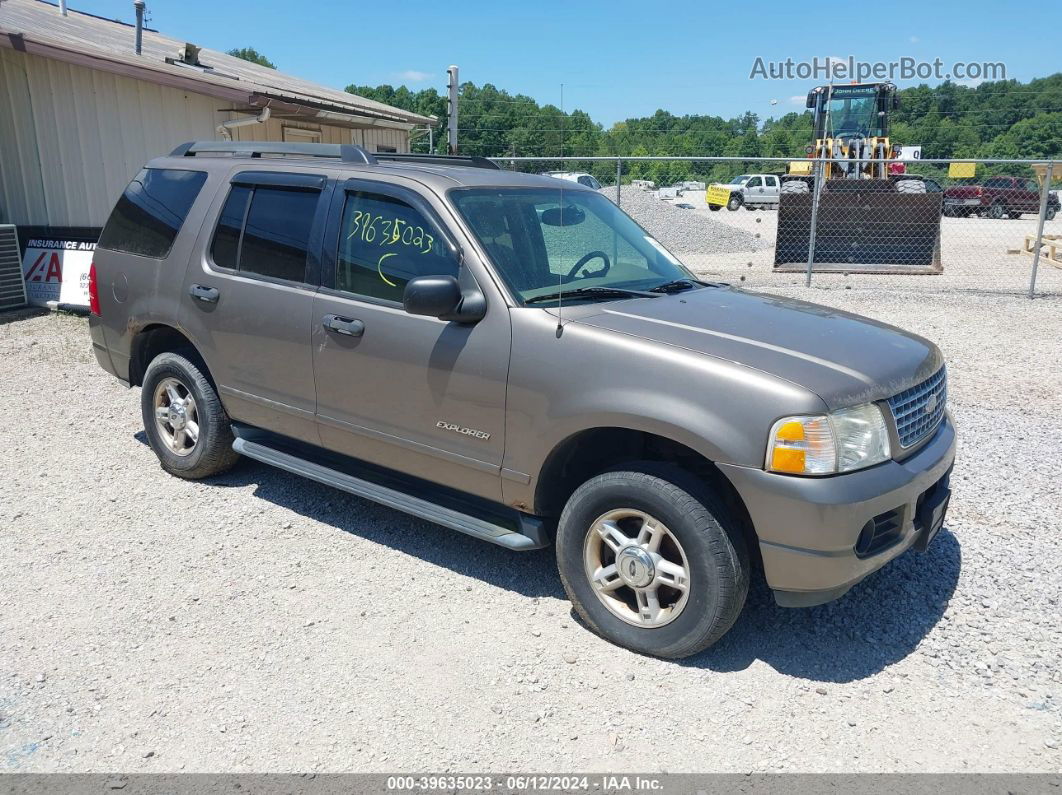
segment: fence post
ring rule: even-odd
[[[1035,287],[1041,250],[1041,245],[1044,227],[1053,168],[1054,162],[1049,160],[1045,173],[1041,196],[1037,229],[1034,247],[1033,259],[1029,291],[1029,298],[1035,297]]]
[[[812,276],[817,229],[817,220],[824,173],[824,153],[816,162],[812,195],[812,208],[810,224],[807,265],[805,286],[810,288]]]
[[[621,206],[621,184],[622,164],[622,160],[617,157],[616,168],[616,203],[618,207]]]

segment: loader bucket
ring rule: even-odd
[[[903,274],[934,274],[942,272],[940,253],[941,193],[899,193],[893,180],[827,180],[820,195],[813,266],[815,271]],[[774,269],[783,272],[804,271],[807,265],[811,225],[813,193],[783,193],[780,198]]]

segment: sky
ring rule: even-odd
[[[947,72],[955,62],[1003,62],[1009,76],[1023,81],[1060,70],[1057,45],[1037,42],[1043,31],[1060,29],[1062,4],[1056,0],[1031,6],[978,0],[887,1],[887,18],[871,20],[870,7],[786,2],[674,3],[583,0],[520,2],[426,2],[411,0],[395,3],[270,0],[148,0],[148,25],[167,35],[211,48],[255,47],[285,72],[331,86],[392,84],[445,91],[447,65],[458,64],[461,82],[486,83],[548,103],[587,112],[606,127],[624,118],[650,115],[661,108],[676,114],[708,114],[729,118],[751,110],[762,119],[802,108],[805,94],[824,79],[762,80],[749,77],[757,58],[770,62],[853,57],[865,63],[941,59]],[[132,0],[68,0],[71,8],[125,21],[134,20]],[[901,87],[939,80],[893,80]]]

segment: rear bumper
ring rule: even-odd
[[[857,472],[823,478],[792,477],[745,467],[718,465],[743,498],[757,534],[767,582],[774,589],[778,603],[787,606],[810,606],[840,597],[855,584],[916,544],[923,528],[917,520],[921,501],[947,489],[947,480],[955,456],[956,436],[951,417],[947,415],[931,440],[905,461],[891,461]],[[877,519],[870,529],[882,528],[888,531],[876,536],[866,527]]]

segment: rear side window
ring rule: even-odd
[[[249,274],[296,282],[304,282],[309,239],[320,195],[319,191],[262,186],[233,185],[218,220],[211,248],[212,259],[217,266]]]
[[[98,247],[158,259],[166,257],[207,177],[205,172],[188,170],[151,168],[141,170],[120,197],[103,230]]]

